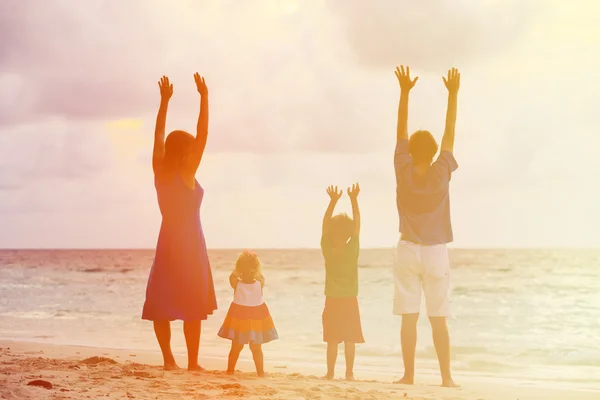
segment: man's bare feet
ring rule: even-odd
[[[225,372],[229,375],[234,375],[235,373],[235,371],[233,370],[228,370]]]
[[[354,377],[353,373],[348,373],[347,372],[345,380],[346,379],[348,381],[355,381],[355,377]]]
[[[461,387],[460,386],[454,382],[452,378],[448,379],[446,379],[442,381],[442,387],[457,388]]]
[[[163,369],[166,371],[178,370],[180,369],[178,365],[174,362],[168,362],[170,363],[165,363]]]
[[[196,364],[194,365],[188,365],[188,371],[204,371],[206,370],[199,365],[200,364]]]
[[[260,377],[265,377],[265,375],[264,371],[257,371],[257,376]]]
[[[393,382],[396,384],[414,385],[414,377],[409,377],[405,375],[399,380]]]
[[[334,374],[332,373],[327,373],[323,378],[323,379],[328,380],[333,380],[334,378]]]

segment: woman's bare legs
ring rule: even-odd
[[[165,370],[173,370],[178,368],[171,350],[170,343],[171,336],[170,321],[166,320],[160,321],[153,321],[154,328],[155,334],[159,343],[163,357]]]
[[[232,340],[232,344],[228,360],[228,366],[227,373],[230,374],[234,374],[236,365],[240,354],[244,346],[243,344],[239,344],[233,341]]]
[[[262,348],[261,344],[257,344],[251,342],[249,346],[250,347],[257,372],[257,375],[261,377],[264,376],[264,364]]]
[[[201,321],[184,321],[183,326],[187,349],[188,355],[188,370],[204,370],[200,366],[198,362],[198,357],[200,341]]]

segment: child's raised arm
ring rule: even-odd
[[[155,130],[152,163],[154,173],[156,174],[159,167],[163,160],[165,151],[165,130],[168,105],[170,99],[173,93],[173,86],[169,81],[168,77],[163,76],[158,83],[161,99],[156,121]]]
[[[328,230],[328,226],[331,219],[333,215],[333,212],[338,201],[343,194],[342,190],[338,190],[337,186],[330,185],[326,191],[330,198],[330,202],[326,211],[323,219],[322,232],[324,235]]]
[[[350,197],[352,209],[353,216],[353,220],[355,225],[355,233],[357,236],[360,232],[360,213],[358,203],[358,196],[360,192],[360,187],[358,183],[353,184],[351,188],[348,188],[348,196]]]

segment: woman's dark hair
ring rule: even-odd
[[[185,166],[184,162],[186,157],[187,156],[194,141],[194,137],[190,134],[181,130],[174,130],[167,137],[165,143],[164,165],[169,172],[180,172]]]

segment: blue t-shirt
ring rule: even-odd
[[[408,139],[403,139],[398,141],[394,157],[394,162],[397,185],[397,205],[400,221],[400,229],[403,239],[414,243],[428,245],[452,243],[453,237],[450,214],[449,185],[452,172],[457,169],[458,165],[452,153],[444,150],[424,175],[417,174],[413,164],[412,158],[408,150]]]

